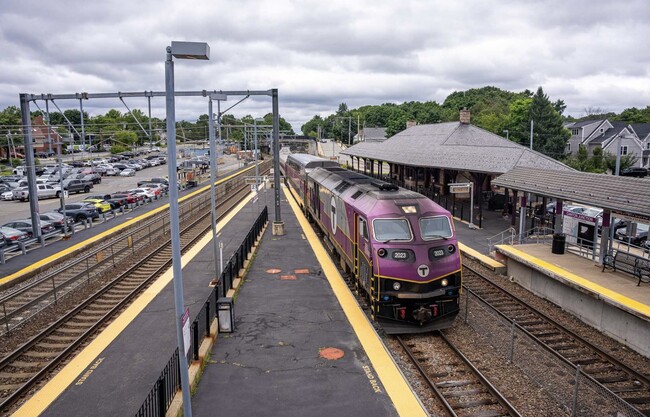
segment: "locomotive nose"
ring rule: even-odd
[[[412,314],[414,319],[420,322],[420,324],[430,321],[432,317],[432,313],[430,309],[426,308],[422,306],[416,310],[414,310]]]

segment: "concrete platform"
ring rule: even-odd
[[[607,270],[601,273],[602,267],[592,260],[568,252],[562,255],[551,254],[551,246],[540,244],[524,244],[515,246],[501,245],[496,246],[497,258],[506,264],[508,276],[525,288],[537,295],[549,300],[578,317],[595,328],[644,355],[650,357],[650,285],[646,284],[636,285],[639,280],[626,273]]]
[[[313,232],[300,212],[294,214],[284,193],[281,205],[285,236],[273,236],[268,227],[238,296],[235,308],[236,330],[232,335],[221,337],[213,349],[210,363],[206,367],[192,404],[194,416],[358,416],[422,416],[426,413],[386,351]]]

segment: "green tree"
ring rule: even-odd
[[[620,162],[620,171],[632,167],[637,163],[638,159],[637,155],[631,154],[621,155]],[[616,164],[617,156],[614,154],[605,151],[604,156],[604,162],[608,170],[610,170],[614,176],[616,172]]]
[[[0,126],[19,126],[22,124],[21,117],[20,109],[15,106],[9,106],[0,112]]]
[[[114,134],[114,140],[117,144],[126,147],[130,147],[137,143],[138,137],[135,132],[127,131],[119,131]]]

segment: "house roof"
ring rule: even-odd
[[[378,127],[380,128],[363,128],[361,137],[362,136],[364,140],[385,140],[386,138],[386,128],[382,127]]]
[[[573,171],[573,169],[549,157],[473,125],[455,122],[412,126],[382,142],[362,142],[346,149],[341,153],[351,156],[378,160],[411,166],[434,167],[465,171],[488,173],[504,173],[517,166],[564,171]]]
[[[637,135],[638,135],[639,139],[643,140],[644,138],[650,134],[650,123],[637,123],[633,124],[629,124]]]
[[[625,214],[633,214],[650,220],[650,201],[648,197],[650,193],[650,179],[642,178],[624,177],[575,171],[571,172],[535,169],[526,167],[518,167],[492,181],[493,185],[521,191],[533,193],[583,204],[591,205]]]
[[[578,128],[587,126],[593,124],[598,124],[602,123],[605,119],[601,119],[597,120],[587,120],[568,123],[564,127],[571,128]]]
[[[586,142],[589,144],[604,144],[610,140],[614,138],[624,129],[629,125],[625,122],[619,121],[612,121],[608,122],[612,125],[612,128],[608,129],[601,133],[596,131]]]

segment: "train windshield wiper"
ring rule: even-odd
[[[450,238],[442,235],[436,234],[434,235],[428,235],[425,237],[430,238],[441,238],[445,240],[447,240]]]

